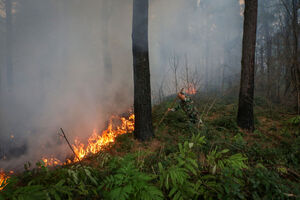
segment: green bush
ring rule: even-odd
[[[135,160],[131,157],[122,158],[112,161],[115,162],[111,165],[112,169],[111,175],[105,177],[99,189],[102,189],[103,193],[103,197],[106,199],[127,200],[125,199],[142,200],[156,200],[163,199],[163,195],[161,191],[157,187],[151,183],[156,177],[154,175],[143,173],[138,170],[135,165]]]
[[[289,199],[287,195],[285,195],[285,193],[289,193],[290,189],[281,182],[278,174],[274,172],[270,171],[265,168],[261,167],[257,167],[250,171],[248,171],[247,179],[248,185],[248,189],[252,199]]]
[[[213,126],[216,126],[217,130],[221,130],[221,131],[225,129],[232,130],[230,131],[236,132],[238,131],[238,127],[236,121],[236,119],[232,116],[228,116],[224,115],[226,116],[222,116],[214,120],[212,123]]]

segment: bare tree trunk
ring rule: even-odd
[[[6,61],[7,75],[7,79],[8,89],[11,90],[13,86],[13,72],[12,53],[12,5],[11,0],[7,0],[5,1],[6,15]]]
[[[292,53],[290,47],[290,30],[289,25],[290,21],[290,17],[288,12],[286,12],[285,17],[285,26],[286,24],[285,31],[284,43],[286,55],[285,58],[286,67],[285,72],[285,85],[284,94],[282,95],[286,96],[290,88],[291,84],[291,67],[289,61],[290,63],[290,56]]]
[[[245,0],[244,22],[243,39],[242,59],[241,63],[242,67],[241,74],[240,90],[239,97],[238,113],[237,120],[238,125],[243,129],[248,130],[252,132],[254,129],[253,103],[254,91],[254,76],[255,54],[256,40],[257,18],[257,0]]]
[[[132,36],[133,64],[134,78],[134,102],[135,124],[135,129],[134,134],[135,138],[143,141],[148,140],[154,136],[152,122],[151,92],[150,81],[149,57],[148,46],[148,8],[149,4],[148,0],[133,0],[133,13]]]
[[[222,74],[221,81],[221,93],[223,97],[224,94],[224,83],[225,69],[225,65],[223,65],[222,68],[222,72],[221,76]]]
[[[282,66],[281,61],[279,59],[277,59],[277,63],[276,76],[278,77],[277,80],[277,84],[275,89],[276,99],[279,104],[280,102],[280,84],[281,80]],[[279,58],[280,58],[281,53],[280,46],[281,46],[280,42],[280,38],[279,37],[276,39],[277,43],[276,41],[277,51],[277,55],[276,53],[277,58]]]
[[[176,94],[178,90],[178,76],[177,74],[179,66],[179,60],[178,56],[175,55],[175,51],[172,57],[171,55],[171,58],[169,60],[169,65],[174,74],[174,78],[175,86],[174,91],[175,89],[174,93]]]
[[[206,41],[206,45],[205,60],[205,89],[207,93],[209,89],[209,75],[208,77],[209,71],[209,65],[208,67],[209,63],[209,47],[208,40]]]
[[[189,70],[188,61],[187,54],[185,54],[185,65],[184,63],[185,67],[186,83],[187,90],[190,91],[190,87],[191,87],[189,79]]]
[[[112,79],[112,63],[111,56],[109,48],[109,23],[111,15],[112,7],[112,0],[103,0],[103,3],[101,15],[104,23],[103,27],[103,38],[102,42],[103,46],[103,57],[104,61],[105,77],[107,83],[111,83]]]
[[[293,60],[292,67],[291,71],[292,73],[292,77],[297,94],[296,93],[297,103],[297,113],[300,114],[300,69],[298,57],[298,8],[299,4],[297,0],[293,0],[292,3],[293,12],[292,15],[293,16],[292,21],[293,32],[294,42]]]
[[[267,95],[268,99],[271,99],[271,91],[272,87],[270,86],[272,86],[271,79],[272,74],[271,65],[271,51],[272,49],[271,40],[269,36],[269,31],[265,31],[267,32],[266,39],[267,37],[266,55],[267,59],[266,66],[267,64]]]
[[[175,84],[175,95],[177,93],[178,89],[178,80],[177,75],[178,63],[178,59],[177,62],[174,54],[173,61],[174,74]]]

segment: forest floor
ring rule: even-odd
[[[245,132],[238,128],[236,122],[237,102],[233,99],[202,99],[194,97],[195,104],[203,114],[202,118],[204,123],[199,129],[189,123],[187,118],[182,111],[170,112],[161,124],[155,130],[156,137],[150,142],[142,143],[135,140],[132,133],[125,134],[117,137],[116,142],[112,144],[104,151],[86,158],[83,162],[84,167],[77,164],[50,169],[37,162],[37,168],[31,169],[28,165],[23,173],[10,178],[8,184],[0,194],[0,199],[140,199],[300,199],[300,117],[285,109],[278,106],[271,106],[260,98],[255,99],[255,124],[256,130],[252,133]],[[154,127],[158,123],[167,109],[172,103],[172,99],[153,107],[153,117]]]

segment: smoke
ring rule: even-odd
[[[238,0],[230,0],[226,1],[220,0],[191,0],[187,1],[181,0],[167,0],[161,1],[157,0],[152,2],[150,10],[150,47],[152,78],[152,89],[157,93],[160,87],[164,88],[166,94],[175,93],[174,84],[174,76],[171,67],[170,58],[175,57],[179,60],[178,75],[178,79],[180,87],[184,86],[185,69],[187,65],[192,76],[196,72],[199,80],[198,89],[201,93],[205,90],[214,90],[222,87],[222,80],[225,80],[225,89],[229,87],[229,80],[235,79],[240,72],[240,66],[243,18],[240,14],[242,6]]]
[[[91,0],[87,3],[80,1],[65,1],[31,0],[26,2],[20,1],[15,8],[17,12],[14,16],[13,54],[13,85],[10,89],[6,83],[5,68],[1,68],[1,137],[0,146],[2,157],[7,156],[6,160],[0,161],[0,167],[10,169],[22,167],[26,161],[34,162],[40,158],[53,155],[63,160],[70,152],[65,142],[60,139],[58,132],[60,127],[64,128],[71,142],[77,137],[83,141],[90,136],[94,129],[100,130],[104,128],[106,122],[111,114],[120,114],[130,109],[133,102],[132,66],[131,43],[131,19],[129,1],[113,2],[111,13],[106,12],[107,8],[103,8],[104,1]],[[112,76],[108,79],[107,68],[112,67]],[[111,66],[106,66],[105,59],[111,59]],[[104,18],[110,13],[110,18]],[[107,55],[111,58],[103,57]]]
[[[7,84],[5,61],[5,31],[0,33],[1,85],[0,157],[7,156],[6,160],[0,161],[0,168],[12,169],[21,168],[26,161],[34,162],[43,156],[47,157],[52,155],[64,159],[70,152],[65,142],[60,139],[57,133],[60,127],[64,128],[71,142],[77,137],[83,141],[91,134],[93,129],[101,130],[111,114],[118,114],[126,111],[133,105],[133,76],[131,40],[132,8],[132,0],[91,0],[87,1],[73,0],[28,0],[24,1],[14,0],[13,33],[11,44],[13,48],[13,85],[11,89]],[[170,94],[174,92],[172,73],[170,69],[170,56],[175,55],[179,60],[180,66],[179,81],[183,85],[183,73],[184,59],[186,58],[191,73],[196,70],[201,81],[201,90],[205,87],[205,83],[214,89],[220,86],[221,69],[225,65],[229,66],[224,75],[228,77],[240,72],[240,60],[242,24],[239,0],[188,0],[150,0],[149,21],[149,39],[151,80],[154,103],[161,83],[165,79],[163,87],[165,94]],[[0,27],[5,28],[5,16],[2,16]],[[109,68],[110,63],[112,67],[111,75]]]

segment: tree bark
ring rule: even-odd
[[[238,125],[243,129],[245,129],[251,132],[254,130],[253,102],[254,92],[254,76],[255,54],[256,40],[257,18],[257,0],[245,0],[244,22],[243,39],[242,59],[241,64],[242,65],[240,87],[239,100],[237,121]]]
[[[292,15],[293,17],[292,22],[294,43],[292,67],[291,69],[292,77],[296,91],[297,110],[298,116],[300,113],[300,67],[298,57],[298,3],[299,5],[298,0],[293,0],[292,3],[292,7],[293,11]]]
[[[103,53],[104,61],[105,75],[106,83],[109,83],[109,85],[112,81],[113,76],[112,73],[112,63],[109,45],[109,24],[111,16],[112,8],[112,0],[104,0],[101,12],[101,15],[104,23],[103,27],[104,27],[102,44],[103,46]]]
[[[13,85],[13,72],[12,53],[12,4],[11,0],[7,0],[5,1],[6,19],[6,60],[7,76],[7,80],[8,90],[11,90]]]
[[[267,84],[266,90],[267,88],[266,96],[270,101],[272,94],[272,71],[271,67],[272,47],[272,39],[270,35],[270,28],[269,24],[270,22],[266,16],[265,19],[263,21],[263,27],[265,40],[266,56],[266,62]],[[261,7],[262,13],[267,13],[267,11],[265,9],[265,3],[268,3],[266,2],[261,2]]]
[[[266,48],[266,55],[267,59],[266,63],[267,67],[267,97],[270,101],[272,98],[272,77],[273,73],[272,72],[271,61],[272,57],[271,52],[272,54],[272,39],[270,37],[268,28],[266,28],[266,36],[265,36],[267,41]],[[266,27],[268,27],[267,25]]]
[[[133,0],[133,13],[132,36],[133,64],[134,78],[134,102],[135,124],[135,129],[134,134],[135,138],[143,141],[148,140],[154,136],[152,122],[151,92],[150,81],[149,57],[148,46],[148,10],[149,4],[148,0]]]

